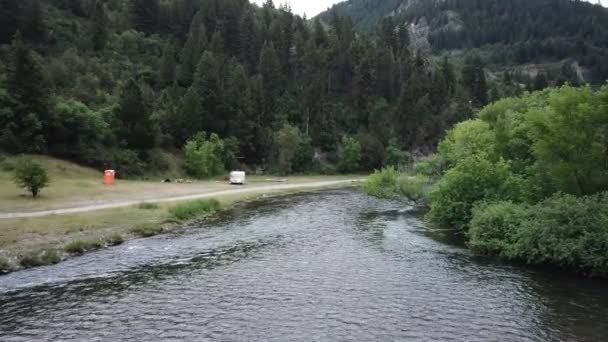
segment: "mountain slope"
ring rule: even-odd
[[[596,83],[603,83],[608,77],[608,70],[606,66],[608,58],[608,9],[582,1],[559,0],[351,0],[337,5],[331,9],[342,15],[347,15],[352,18],[355,28],[362,33],[372,31],[384,20],[390,19],[394,25],[410,24],[415,38],[423,43],[426,39],[435,53],[449,52],[453,55],[466,50],[478,49],[488,63],[496,65],[514,65],[546,63],[568,60],[576,61],[586,69],[586,80]],[[332,15],[330,11],[320,15],[321,20],[328,21]]]

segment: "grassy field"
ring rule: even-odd
[[[156,204],[145,201],[157,198],[206,193],[232,189],[223,179],[195,182],[189,184],[161,183],[160,179],[147,181],[119,181],[113,186],[103,186],[101,172],[47,157],[35,157],[48,168],[51,179],[51,186],[43,190],[40,198],[34,199],[13,184],[11,172],[5,168],[0,171],[0,212],[4,213],[64,208],[117,201],[134,200],[141,201],[141,205],[75,214],[15,219],[0,219],[0,258],[15,261],[33,252],[49,249],[62,251],[66,246],[83,241],[91,242],[108,241],[113,237],[120,236],[126,239],[135,237],[134,228],[144,225],[161,225],[166,232],[180,226],[172,219],[171,210],[180,203]],[[325,176],[293,177],[282,179],[261,176],[248,179],[250,186],[283,183],[305,185],[312,182],[349,179],[354,177],[342,176],[329,177]],[[273,195],[299,192],[303,189],[294,189],[256,192],[221,196],[218,200],[223,208],[235,203]],[[314,190],[306,187],[307,191]]]
[[[48,169],[51,180],[50,187],[43,189],[38,198],[34,200],[23,190],[18,188],[12,181],[12,171],[10,167],[15,159],[8,159],[2,162],[0,171],[0,213],[5,213],[65,208],[124,201],[145,201],[159,198],[180,196],[207,193],[231,189],[230,185],[221,177],[217,179],[180,184],[176,183],[161,183],[162,177],[146,181],[120,180],[113,186],[106,186],[102,184],[102,175],[101,171],[83,167],[64,161],[42,156],[34,156],[36,160],[40,162]],[[344,179],[349,178],[342,176],[299,176],[285,179],[290,183],[302,183],[319,181]],[[283,179],[265,176],[253,176],[248,178],[248,183],[252,185],[269,185],[274,184]]]

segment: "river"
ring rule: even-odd
[[[373,199],[355,190],[340,190],[275,198],[239,206],[208,222],[189,225],[172,234],[130,241],[121,246],[88,254],[57,265],[27,270],[0,277],[0,341],[409,341],[604,341],[608,339],[608,289],[605,282],[588,280],[555,272],[512,265],[473,256],[446,231],[435,231],[425,227],[416,213],[402,203]]]

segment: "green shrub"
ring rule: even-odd
[[[398,194],[416,202],[417,202],[425,198],[427,195],[430,182],[428,177],[423,175],[410,176],[406,174],[403,174],[398,178],[397,189]]]
[[[338,173],[338,171],[336,165],[323,161],[316,161],[314,165],[314,172],[318,173],[322,175],[334,175]]]
[[[54,110],[54,116],[51,124],[53,132],[53,143],[50,147],[52,154],[70,160],[74,160],[91,165],[97,165],[102,159],[100,156],[105,143],[109,140],[111,133],[110,126],[104,119],[101,113],[93,110],[83,103],[72,99],[65,99],[61,97],[57,99]]]
[[[492,161],[497,160],[496,145],[496,138],[494,133],[490,128],[489,124],[481,120],[477,119],[463,122],[458,124],[448,132],[447,136],[440,144],[438,148],[438,152],[447,162],[448,166],[453,166],[463,159],[476,156]]]
[[[138,225],[131,230],[132,233],[141,237],[150,237],[161,234],[163,231],[163,229],[161,225],[156,223],[145,223],[147,224],[142,224]]]
[[[158,204],[152,203],[143,202],[138,205],[139,210],[140,209],[145,210],[154,210],[159,208]]]
[[[473,217],[470,225],[468,246],[476,253],[487,255],[497,255],[505,257],[510,257],[514,252],[513,247],[516,237],[524,222],[529,219],[531,212],[527,206],[510,202],[498,202],[489,204],[485,203],[477,206],[473,209]]]
[[[210,214],[216,211],[220,208],[220,203],[214,199],[209,200],[202,200],[184,203],[170,208],[169,212],[173,218],[179,221],[184,221],[193,219]]]
[[[394,138],[390,140],[385,153],[385,166],[392,166],[398,169],[402,169],[412,164],[412,156],[408,152],[401,150],[401,149],[396,139]]]
[[[0,257],[0,274],[8,273],[12,271],[12,266],[8,260],[6,258]]]
[[[220,139],[217,134],[211,134],[208,139],[206,133],[199,133],[188,141],[184,148],[185,154],[185,162],[184,166],[186,171],[190,176],[202,179],[220,175],[224,172],[224,163],[223,158],[225,151],[224,141]]]
[[[522,178],[512,173],[508,164],[502,160],[494,163],[479,157],[472,157],[461,161],[453,168],[449,170],[433,188],[429,194],[431,208],[427,216],[430,222],[438,225],[453,227],[465,232],[472,216],[472,209],[477,203],[485,201],[497,201],[506,200],[521,201],[526,199],[527,184]]]
[[[507,202],[479,205],[474,209],[469,232],[469,245],[473,251],[481,254],[496,255],[515,260],[521,260],[531,264],[548,264],[596,275],[608,276],[608,196],[608,192],[592,196],[580,197],[564,194],[558,194],[533,206],[528,206]]]
[[[116,233],[111,235],[105,239],[107,245],[110,246],[116,246],[120,245],[124,243],[124,239],[123,236],[118,233]]]
[[[563,194],[557,194],[533,207],[531,216],[529,220],[524,221],[517,235],[514,250],[510,257],[523,260],[533,264],[552,264],[566,268],[580,270],[599,275],[608,275],[608,209],[608,192],[596,195],[581,197]]]
[[[448,163],[443,156],[437,153],[419,162],[414,165],[414,173],[424,175],[432,179],[436,179],[440,178],[447,169]]]
[[[379,171],[375,171],[373,175],[370,175],[363,185],[363,190],[369,195],[380,198],[394,198],[398,196],[398,192],[399,172],[393,167],[389,167]]]
[[[99,249],[103,247],[101,241],[91,240],[86,241],[84,240],[75,240],[66,245],[64,249],[66,253],[75,254],[82,254],[91,251]]]
[[[106,163],[106,167],[117,171],[117,177],[122,178],[135,178],[143,176],[146,164],[140,159],[139,155],[136,151],[124,149],[120,150],[117,149],[110,152],[109,155],[109,161]]]
[[[536,160],[544,167],[559,190],[576,195],[589,195],[608,190],[608,154],[605,149],[608,144],[608,136],[606,128],[608,123],[608,85],[597,91],[589,86],[577,88],[565,86],[558,89],[552,90],[547,101],[548,105],[541,109],[530,111],[526,118],[531,128],[529,134],[532,141],[531,149]]]
[[[20,159],[17,163],[15,169],[14,182],[20,187],[28,190],[34,198],[38,196],[40,190],[48,186],[50,181],[46,168],[39,163],[30,159]]]
[[[343,173],[349,173],[358,171],[361,169],[362,151],[362,147],[360,142],[354,138],[348,136],[344,136],[341,142],[338,147],[337,155],[338,159],[338,170]]]
[[[20,261],[20,265],[25,268],[29,268],[33,267],[49,265],[56,264],[60,262],[61,258],[59,254],[56,250],[51,249],[41,250],[43,251],[32,252],[27,254],[21,257]]]
[[[298,172],[303,172],[309,169],[312,164],[313,152],[311,138],[304,133],[297,127],[286,124],[273,135],[273,147],[274,151],[273,169],[280,174],[285,175]]]
[[[159,149],[154,149],[146,153],[146,159],[149,169],[153,172],[160,173],[168,171],[171,169],[171,161],[170,157],[167,152],[165,152]]]

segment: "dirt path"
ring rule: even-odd
[[[315,188],[327,187],[350,184],[361,181],[358,179],[351,179],[349,180],[325,181],[302,183],[283,184],[277,185],[251,186],[245,186],[245,187],[199,194],[151,199],[144,200],[147,203],[164,203],[194,200],[241,194],[261,193],[274,191]],[[61,215],[72,214],[133,206],[145,202],[141,200],[129,200],[127,201],[116,201],[105,204],[81,206],[77,207],[28,212],[0,213],[0,219],[33,218],[54,215]]]

